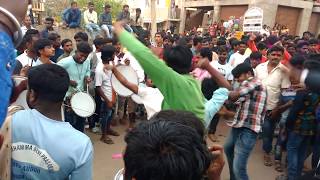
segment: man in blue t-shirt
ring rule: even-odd
[[[24,110],[16,112],[12,117],[12,140],[11,177],[12,180],[27,179],[40,180],[44,179],[48,180],[53,179],[57,179],[88,180],[92,179],[92,171],[93,149],[92,144],[89,137],[73,128],[68,122],[64,122],[62,117],[61,108],[64,98],[69,86],[70,80],[68,73],[60,66],[53,64],[44,64],[31,68],[28,73],[28,87],[27,100],[30,110]]]
[[[81,17],[81,12],[77,6],[77,2],[72,2],[71,4],[71,8],[65,9],[63,12],[63,13],[62,17],[65,25],[70,28],[76,28],[80,27]]]

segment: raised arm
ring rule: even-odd
[[[119,72],[115,66],[113,66],[112,70],[114,76],[118,79],[122,85],[123,85],[127,88],[134,92],[136,94],[138,94],[138,85],[134,84],[130,82]]]
[[[209,60],[207,58],[203,58],[205,59],[200,60],[197,65],[200,68],[208,71],[214,81],[221,87],[223,87],[229,90],[233,89],[232,88],[230,84],[225,78],[225,77],[220,74],[220,72],[219,72],[213,68],[210,64]]]

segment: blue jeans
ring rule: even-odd
[[[225,153],[227,157],[229,167],[230,175],[230,179],[233,180],[248,180],[249,178],[247,174],[247,162],[251,152],[255,146],[258,134],[250,129],[246,128],[232,128],[224,146]]]
[[[111,123],[113,111],[112,108],[107,107],[106,103],[103,100],[101,103],[101,115],[100,113],[101,117],[100,120],[101,130],[102,132],[106,132],[109,127],[107,127],[109,126],[107,125]]]
[[[107,37],[109,38],[113,38],[113,26],[111,25],[105,25],[105,24],[101,26],[101,29],[105,32]]]
[[[288,134],[287,150],[288,164],[288,180],[294,180],[298,178],[301,174],[303,168],[304,162],[305,159],[308,146],[310,144],[311,136],[306,136],[300,135],[294,132],[290,131]]]
[[[279,135],[278,135],[275,147],[275,160],[281,161],[282,159],[282,153],[286,148],[285,149],[286,145],[287,138],[286,125],[286,117],[288,116],[285,116],[285,118],[282,117],[279,124],[280,128]]]
[[[133,29],[129,26],[131,25],[125,24],[124,27],[125,30],[131,33],[133,33]]]
[[[92,38],[95,39],[95,37],[99,34],[101,30],[99,26],[100,25],[98,25],[94,23],[88,23],[90,24],[85,25],[85,27],[91,35]]]
[[[71,111],[67,111],[66,108],[64,112],[65,116],[65,121],[70,123],[73,127],[79,131],[84,132],[85,120],[85,118],[83,118],[75,114],[71,109]]]
[[[265,153],[269,154],[272,150],[272,145],[274,133],[276,125],[276,124],[279,120],[280,116],[276,119],[272,119],[270,115],[271,111],[267,111],[267,113],[265,117],[262,129],[263,137],[263,149]]]

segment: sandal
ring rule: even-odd
[[[279,172],[283,172],[283,170],[281,162],[278,160],[276,160],[275,163],[275,170]]]
[[[114,143],[112,139],[108,137],[103,137],[105,138],[100,138],[100,141],[104,142],[102,143],[110,144],[114,144]]]
[[[265,154],[264,157],[264,165],[269,167],[270,166],[274,165],[273,164],[271,158],[269,154]]]

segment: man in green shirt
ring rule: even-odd
[[[138,61],[146,73],[152,80],[155,86],[160,90],[164,97],[162,105],[162,109],[185,110],[192,112],[198,117],[203,120],[204,118],[204,98],[202,94],[200,85],[189,73],[191,69],[192,52],[187,47],[177,46],[164,53],[164,59],[166,64],[155,56],[152,52],[129,33],[125,31],[122,25],[122,22],[118,22],[114,24],[114,29],[122,45],[127,48]]]

